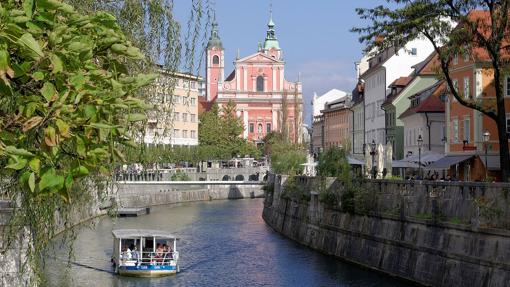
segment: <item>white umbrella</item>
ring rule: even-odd
[[[388,141],[386,148],[386,158],[385,165],[387,172],[386,177],[391,177],[392,175],[392,144],[389,142]]]
[[[384,152],[384,148],[382,144],[380,143],[379,142],[377,156],[378,156],[377,167],[378,174],[377,176],[378,178],[382,178],[382,173],[384,166],[384,157],[385,159]]]

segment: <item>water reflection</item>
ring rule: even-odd
[[[262,199],[206,202],[156,207],[149,215],[136,218],[122,218],[114,220],[105,217],[96,221],[92,228],[83,228],[79,233],[75,245],[75,257],[68,276],[63,271],[66,265],[58,260],[50,260],[47,264],[47,276],[50,286],[210,286],[405,286],[405,284],[385,276],[364,270],[310,250],[295,243],[272,231],[261,218],[262,208]],[[113,228],[153,228],[171,231],[181,238],[177,245],[181,256],[181,273],[175,276],[154,279],[121,277],[113,274],[109,260],[112,252],[113,239],[111,233]],[[66,253],[63,249],[56,253],[56,258],[63,258]]]

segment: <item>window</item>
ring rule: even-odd
[[[254,125],[255,124],[251,123],[249,125],[249,131],[250,133],[254,133]]]
[[[410,53],[410,55],[415,56],[417,55],[417,48],[411,48]]]
[[[174,95],[174,103],[178,104],[179,103],[181,102],[181,97],[179,96]]]
[[[182,116],[182,120],[183,122],[187,122],[187,116],[188,114],[187,113],[183,113]]]
[[[183,138],[187,138],[188,136],[188,130],[183,130],[182,133],[183,133],[182,136]]]
[[[195,106],[196,104],[196,98],[191,98],[191,106]]]
[[[196,122],[196,115],[194,114],[190,114],[190,120],[192,123]]]
[[[196,82],[192,81],[191,84],[191,89],[196,89]]]
[[[470,118],[464,118],[463,129],[463,133],[464,137],[463,139],[468,142],[470,142]]]
[[[264,90],[264,80],[263,76],[258,76],[256,80],[256,91],[259,92],[263,92]]]
[[[457,143],[459,142],[458,125],[458,120],[456,119],[455,118],[452,122],[452,129],[453,139],[453,143]]]
[[[464,77],[464,97],[465,99],[469,99],[470,97],[470,84],[469,77]]]
[[[464,62],[469,62],[470,58],[470,55],[468,51],[466,50],[463,55],[464,56],[463,58]]]
[[[452,80],[453,85],[454,89],[454,90],[458,92],[459,91],[458,86],[458,81],[459,80],[456,79]],[[453,101],[457,101],[455,97],[452,96],[453,100]]]
[[[213,58],[213,64],[217,65],[218,63],[219,65],[219,59],[218,55],[214,55]]]
[[[180,136],[180,130],[178,129],[174,129],[174,137],[179,138]]]
[[[192,138],[194,138],[192,139],[196,138],[196,131],[192,130],[190,131],[191,137]]]
[[[174,121],[180,121],[180,113],[179,112],[175,112],[174,115]]]
[[[506,90],[505,95],[508,97],[510,97],[510,76],[506,76]]]
[[[453,64],[456,65],[458,64],[458,54],[456,53],[453,58]]]
[[[272,124],[268,123],[266,125],[266,133],[270,133],[271,131],[271,125]]]

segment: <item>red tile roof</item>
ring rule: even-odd
[[[441,100],[440,96],[442,95],[446,88],[444,81],[438,81],[433,85],[409,97],[410,99],[418,97],[424,97],[418,105],[414,107],[410,107],[399,116],[400,119],[410,116],[416,113],[445,113],[445,103]]]

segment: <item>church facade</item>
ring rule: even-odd
[[[218,24],[213,22],[211,36],[207,45],[206,62],[206,106],[210,107],[215,101],[220,107],[232,101],[236,104],[237,115],[242,121],[244,126],[243,137],[259,144],[270,131],[282,132],[292,142],[302,142],[303,100],[301,82],[290,82],[285,79],[285,64],[279,44],[275,34],[275,25],[270,17],[266,38],[263,44],[259,44],[258,52],[242,58],[238,55],[234,62],[234,70],[225,78],[224,70],[225,66],[224,49],[218,34]]]

